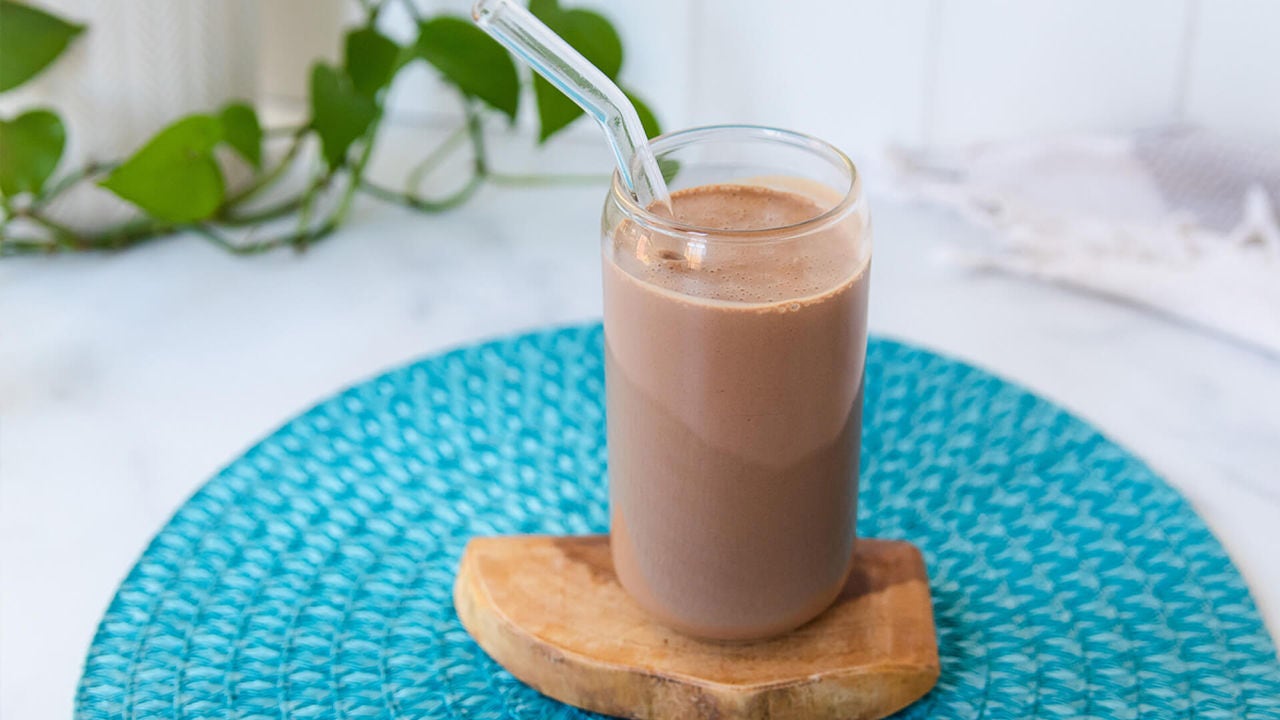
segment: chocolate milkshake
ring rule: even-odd
[[[681,231],[666,233],[628,217],[605,225],[604,274],[609,470],[613,561],[622,585],[639,604],[667,626],[698,637],[748,640],[789,630],[816,616],[833,601],[847,577],[854,539],[870,251],[864,212],[840,214],[841,193],[793,178],[765,178],[758,182],[694,186],[673,194],[673,207]]]

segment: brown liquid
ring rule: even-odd
[[[794,628],[817,615],[834,600],[847,575],[854,537],[866,333],[867,261],[847,223],[774,248],[725,239],[700,262],[658,246],[635,225],[624,222],[606,248],[604,275],[609,459],[613,560],[621,583],[640,605],[670,627],[697,636],[724,639],[759,638]],[[786,226],[815,217],[823,208],[803,195],[752,186],[717,185],[682,190],[673,197],[676,214],[684,222],[705,227],[740,230]]]

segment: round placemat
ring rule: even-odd
[[[470,536],[506,533],[590,533],[607,531],[601,330],[596,325],[539,332],[455,350],[384,374],[326,400],[263,440],[196,492],[156,537],[118,590],[91,646],[76,701],[79,718],[570,718],[595,717],[545,698],[505,673],[472,642],[455,616],[450,593],[461,550]],[[859,529],[864,536],[910,539],[924,551],[931,579],[943,671],[936,689],[898,716],[906,718],[1280,718],[1280,664],[1247,590],[1225,553],[1184,500],[1139,461],[1055,405],[980,370],[898,342],[872,339],[869,349]]]

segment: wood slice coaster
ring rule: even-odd
[[[516,677],[546,695],[581,708],[610,715],[653,720],[669,718],[847,720],[884,717],[920,698],[935,684],[940,670],[926,570],[919,551],[908,542],[858,539],[852,575],[835,604],[816,620],[780,637],[752,643],[718,643],[695,640],[657,624],[633,602],[618,583],[612,568],[607,535],[575,537],[523,536],[473,538],[465,548],[454,590],[454,603],[462,623],[481,648]]]

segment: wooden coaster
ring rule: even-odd
[[[624,592],[613,573],[607,535],[574,537],[526,536],[474,538],[466,547],[453,592],[461,622],[480,646],[516,677],[546,695],[581,708],[610,715],[653,720],[670,718],[847,720],[884,717],[920,698],[935,684],[940,671],[926,570],[918,550],[907,542],[859,539],[853,573],[837,602],[819,618],[781,637],[753,643],[725,644],[695,640],[654,623]]]

